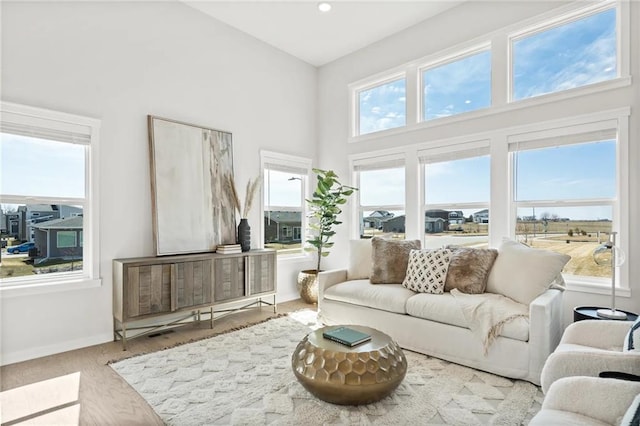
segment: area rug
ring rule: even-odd
[[[291,369],[291,355],[299,341],[317,325],[314,312],[309,310],[295,313],[240,330],[165,350],[131,358],[111,365],[151,406],[166,424],[171,425],[404,425],[526,425],[540,407],[542,396],[539,388],[527,382],[508,379],[409,351],[404,351],[408,362],[408,372],[402,384],[388,397],[379,402],[362,406],[341,406],[323,402],[312,395],[298,383]]]

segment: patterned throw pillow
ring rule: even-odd
[[[410,250],[407,272],[402,285],[413,291],[425,293],[442,294],[444,291],[444,287],[447,273],[452,254],[451,249],[439,249],[435,250]]]
[[[631,327],[627,334],[626,334],[623,346],[623,351],[640,351],[640,317],[638,317]]]

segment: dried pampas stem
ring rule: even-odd
[[[227,174],[224,179],[224,185],[229,196],[230,200],[233,204],[234,207],[239,214],[241,213],[240,200],[236,189],[234,180],[233,175]]]
[[[247,183],[245,202],[242,217],[247,219],[248,214],[251,209],[254,197],[258,187],[260,181],[260,177],[257,177],[252,183],[250,179]]]

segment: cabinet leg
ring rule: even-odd
[[[127,349],[126,331],[126,327],[124,323],[122,326],[122,341],[123,351],[126,351]]]
[[[274,314],[277,313],[276,296],[275,294],[273,297],[273,310]]]
[[[212,306],[210,309],[210,328],[213,329],[214,327],[214,311]]]

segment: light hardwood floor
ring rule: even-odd
[[[200,324],[191,324],[176,328],[172,332],[153,337],[143,336],[128,341],[128,350],[123,352],[121,342],[112,342],[19,363],[8,365],[0,368],[1,390],[3,391],[79,372],[80,376],[79,394],[80,414],[79,418],[82,425],[163,425],[161,420],[138,393],[133,390],[107,363],[113,360],[119,360],[133,355],[147,353],[190,341],[223,333],[233,329],[256,323],[280,314],[305,309],[315,309],[315,305],[306,304],[300,300],[278,304],[278,314],[273,314],[273,308],[266,306],[232,314],[216,319],[213,329],[208,328],[208,321],[204,321]]]

